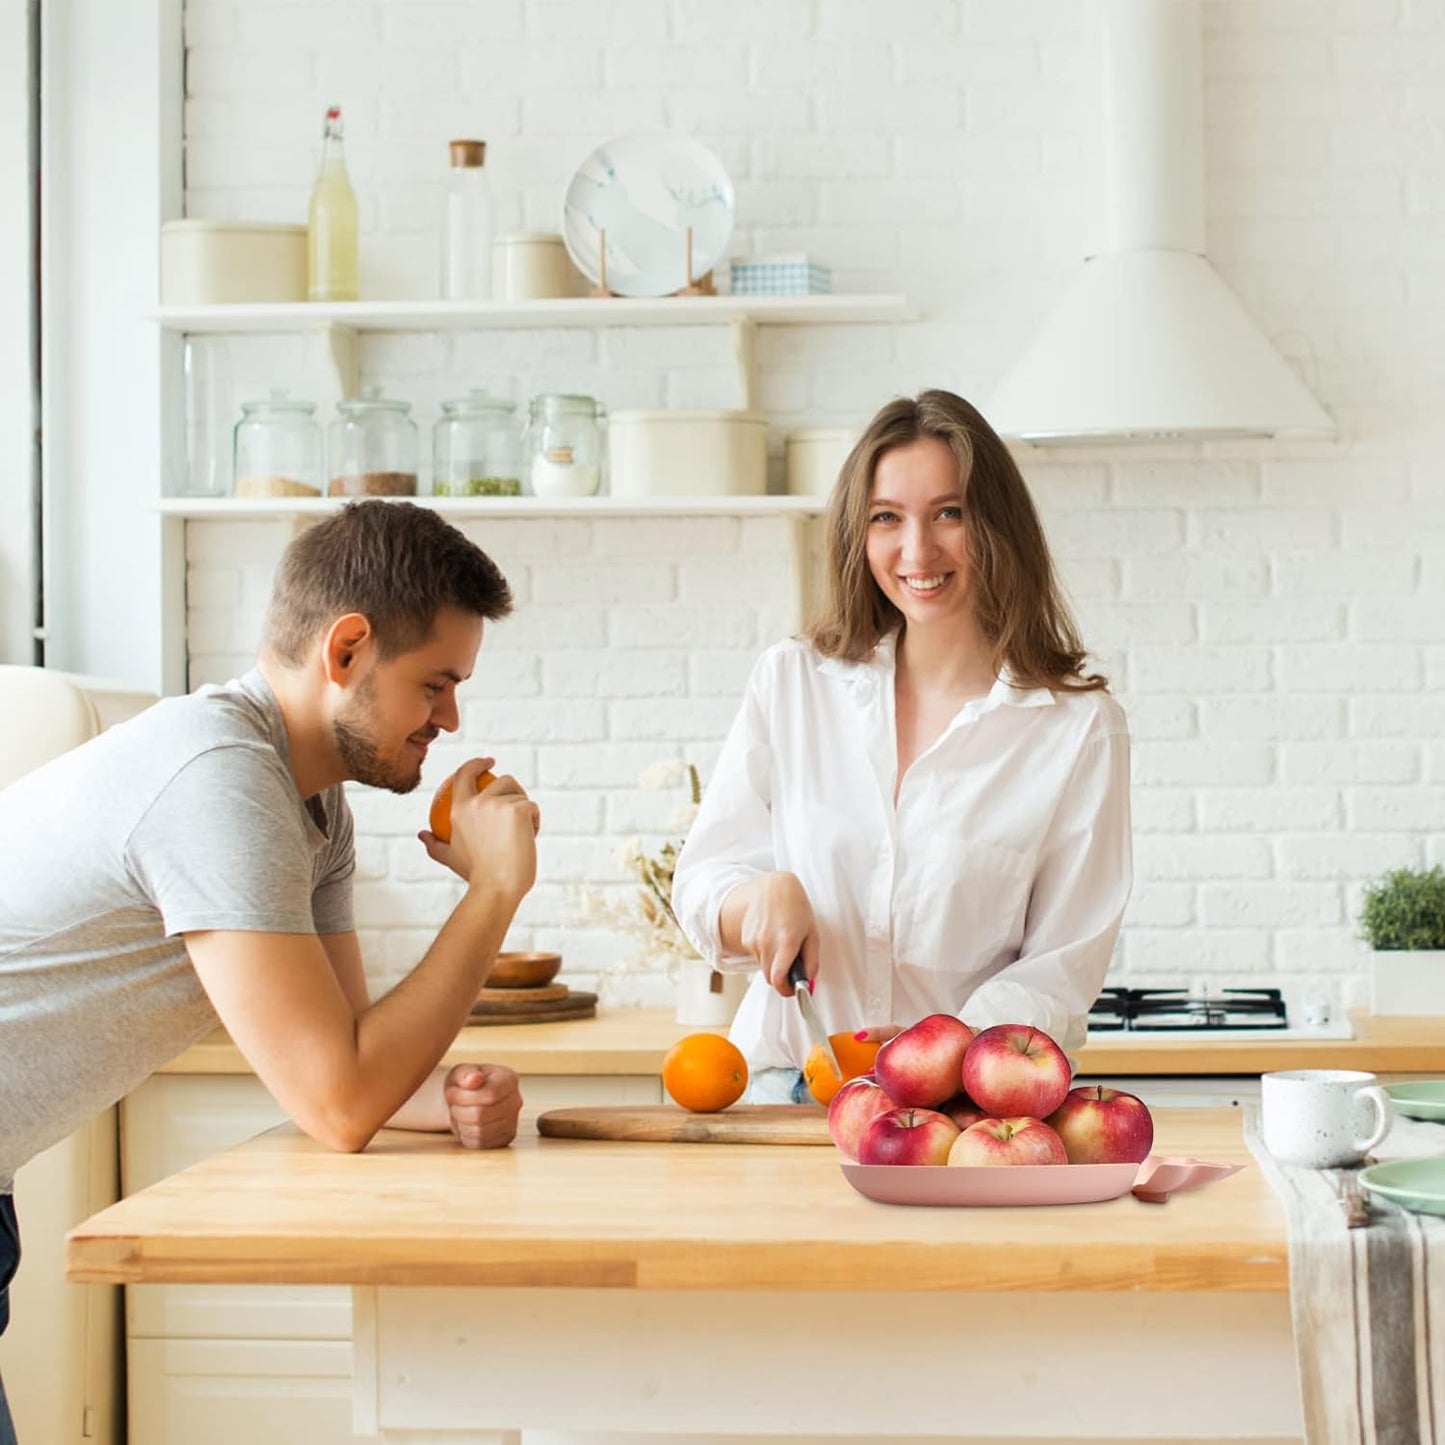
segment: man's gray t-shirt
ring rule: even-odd
[[[238,680],[159,704],[0,790],[0,1194],[10,1192],[16,1168],[124,1094],[218,1023],[190,962],[181,934],[202,929],[322,934],[351,930],[354,852],[351,816],[340,785],[304,802],[292,776],[283,719],[274,695],[257,670]]]

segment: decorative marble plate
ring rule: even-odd
[[[596,285],[601,277],[599,234],[606,231],[606,283],[609,290],[628,297],[661,297],[687,286],[686,231],[692,227],[692,280],[697,280],[721,260],[732,233],[735,205],[732,184],[718,157],[692,138],[673,131],[628,134],[600,145],[580,166],[568,186],[562,211],[565,247],[577,268]]]

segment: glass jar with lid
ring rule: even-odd
[[[284,390],[273,390],[266,399],[246,402],[241,405],[242,416],[233,430],[233,492],[236,497],[320,496],[322,484],[322,441],[313,403],[290,398]]]
[[[522,461],[521,431],[513,405],[474,389],[463,397],[442,402],[442,415],[435,425],[433,436],[433,494],[439,496],[512,496],[521,495]]]
[[[340,400],[329,431],[329,495],[337,496],[416,495],[417,488],[418,433],[409,402],[384,398],[372,387],[360,397]]]
[[[527,435],[527,472],[531,493],[542,498],[582,497],[598,494],[602,478],[602,412],[597,402],[589,396],[548,393],[532,398]]]

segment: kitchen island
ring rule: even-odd
[[[125,1290],[127,1374],[132,1437],[153,1445],[189,1445],[223,1418],[228,1432],[215,1445],[356,1445],[351,1425],[353,1297],[346,1286],[142,1284]],[[1445,1075],[1445,1020],[1373,1018],[1356,1015],[1354,1039],[1159,1037],[1096,1033],[1079,1058],[1087,1079],[1117,1083],[1146,1095],[1155,1107],[1208,1106],[1252,1098],[1260,1071],[1288,1067],[1358,1067],[1390,1076]],[[668,1047],[685,1032],[668,1009],[603,1008],[592,1020],[463,1029],[445,1061],[490,1060],[518,1069],[527,1106],[534,1111],[564,1106],[662,1103],[659,1070]],[[271,1127],[283,1117],[226,1035],[218,1031],[169,1064],[127,1099],[121,1109],[123,1193],[131,1194]]]
[[[629,1144],[539,1139],[527,1118],[516,1146],[501,1153],[465,1153],[445,1138],[384,1132],[361,1155],[331,1155],[285,1125],[127,1197],[74,1230],[67,1251],[71,1279],[117,1283],[347,1284],[353,1289],[355,1427],[401,1445],[518,1442],[521,1429],[863,1437],[1296,1440],[1300,1433],[1283,1213],[1256,1167],[1158,1207],[1127,1197],[1101,1204],[1023,1209],[909,1209],[872,1203],[848,1187],[832,1148]],[[1178,1110],[1161,1118],[1156,1152],[1247,1161],[1238,1110]],[[1202,1370],[1224,1387],[1183,1390]]]

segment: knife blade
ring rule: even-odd
[[[843,1071],[816,1010],[808,988],[808,980],[801,955],[794,960],[790,968],[788,977],[794,988],[794,996],[806,1030],[813,1045],[821,1049],[838,1078],[843,1079]]]

